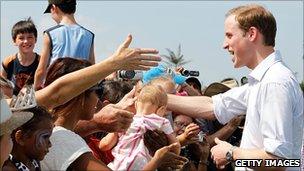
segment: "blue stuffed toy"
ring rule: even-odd
[[[147,71],[143,72],[143,76],[142,80],[144,84],[150,83],[149,82],[153,79],[161,76],[165,76],[170,75],[174,81],[175,83],[180,85],[184,83],[186,79],[187,78],[183,76],[174,72],[174,71],[162,65],[158,65],[157,67],[154,67]]]

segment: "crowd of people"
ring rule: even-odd
[[[233,78],[227,78],[204,87],[198,78],[182,76],[185,69],[181,67],[170,69],[163,65],[156,49],[140,48],[131,48],[132,36],[128,36],[112,55],[102,61],[95,63],[94,42],[94,34],[76,22],[74,15],[76,8],[76,0],[48,0],[49,4],[44,13],[50,13],[57,25],[44,31],[41,55],[33,51],[37,40],[37,29],[30,18],[16,23],[12,29],[12,40],[19,49],[17,53],[7,57],[2,61],[1,78],[1,138],[1,170],[35,171],[40,170],[190,170],[204,171],[209,170],[300,170],[300,166],[292,167],[266,167],[264,163],[259,167],[236,167],[233,161],[240,159],[303,159],[303,132],[304,124],[303,93],[292,71],[286,67],[278,50],[275,50],[276,21],[271,12],[259,5],[252,4],[233,8],[226,14],[225,25],[225,39],[222,46],[232,55],[232,60],[235,68],[246,66],[253,71],[239,81]],[[122,70],[143,70],[141,77],[134,79],[119,79],[117,72]]]

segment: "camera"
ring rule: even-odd
[[[142,71],[132,70],[119,70],[117,74],[117,77],[121,79],[134,80],[141,79],[142,77],[142,73],[143,75]]]
[[[181,73],[181,75],[186,76],[186,77],[191,76],[198,77],[199,75],[199,71],[185,70],[184,69]]]

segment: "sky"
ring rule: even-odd
[[[284,61],[295,74],[299,81],[303,80],[303,8],[303,1],[83,1],[77,1],[77,10],[75,14],[76,21],[81,25],[95,33],[95,51],[96,61],[98,62],[110,56],[125,39],[129,33],[133,35],[133,40],[131,46],[135,48],[139,47],[154,48],[159,50],[159,55],[168,54],[166,47],[177,52],[178,45],[181,44],[181,51],[186,60],[191,60],[188,64],[184,65],[185,69],[200,71],[199,80],[206,86],[213,82],[218,82],[225,78],[230,77],[240,80],[240,78],[249,74],[250,70],[245,67],[238,69],[233,68],[231,58],[228,52],[222,48],[222,44],[224,37],[224,21],[226,12],[230,9],[237,6],[252,3],[257,3],[264,6],[272,12],[276,19],[277,24],[276,49],[280,50]],[[1,0],[1,63],[4,57],[15,53],[19,50],[13,44],[11,36],[11,29],[14,24],[19,21],[31,17],[35,24],[38,30],[38,39],[34,51],[40,53],[41,49],[43,31],[51,27],[56,25],[49,14],[43,14],[48,2],[46,1],[8,1]]]

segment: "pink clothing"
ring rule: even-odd
[[[148,130],[162,130],[165,134],[169,134],[173,133],[173,130],[168,119],[159,116],[155,114],[151,114],[149,115],[136,115],[133,117],[133,121],[127,132],[119,134],[119,139],[117,144],[115,148],[113,148],[112,153],[115,158],[113,162],[108,165],[111,169],[116,170],[140,170],[150,161],[151,157],[147,148],[145,147],[143,139],[144,133]]]

